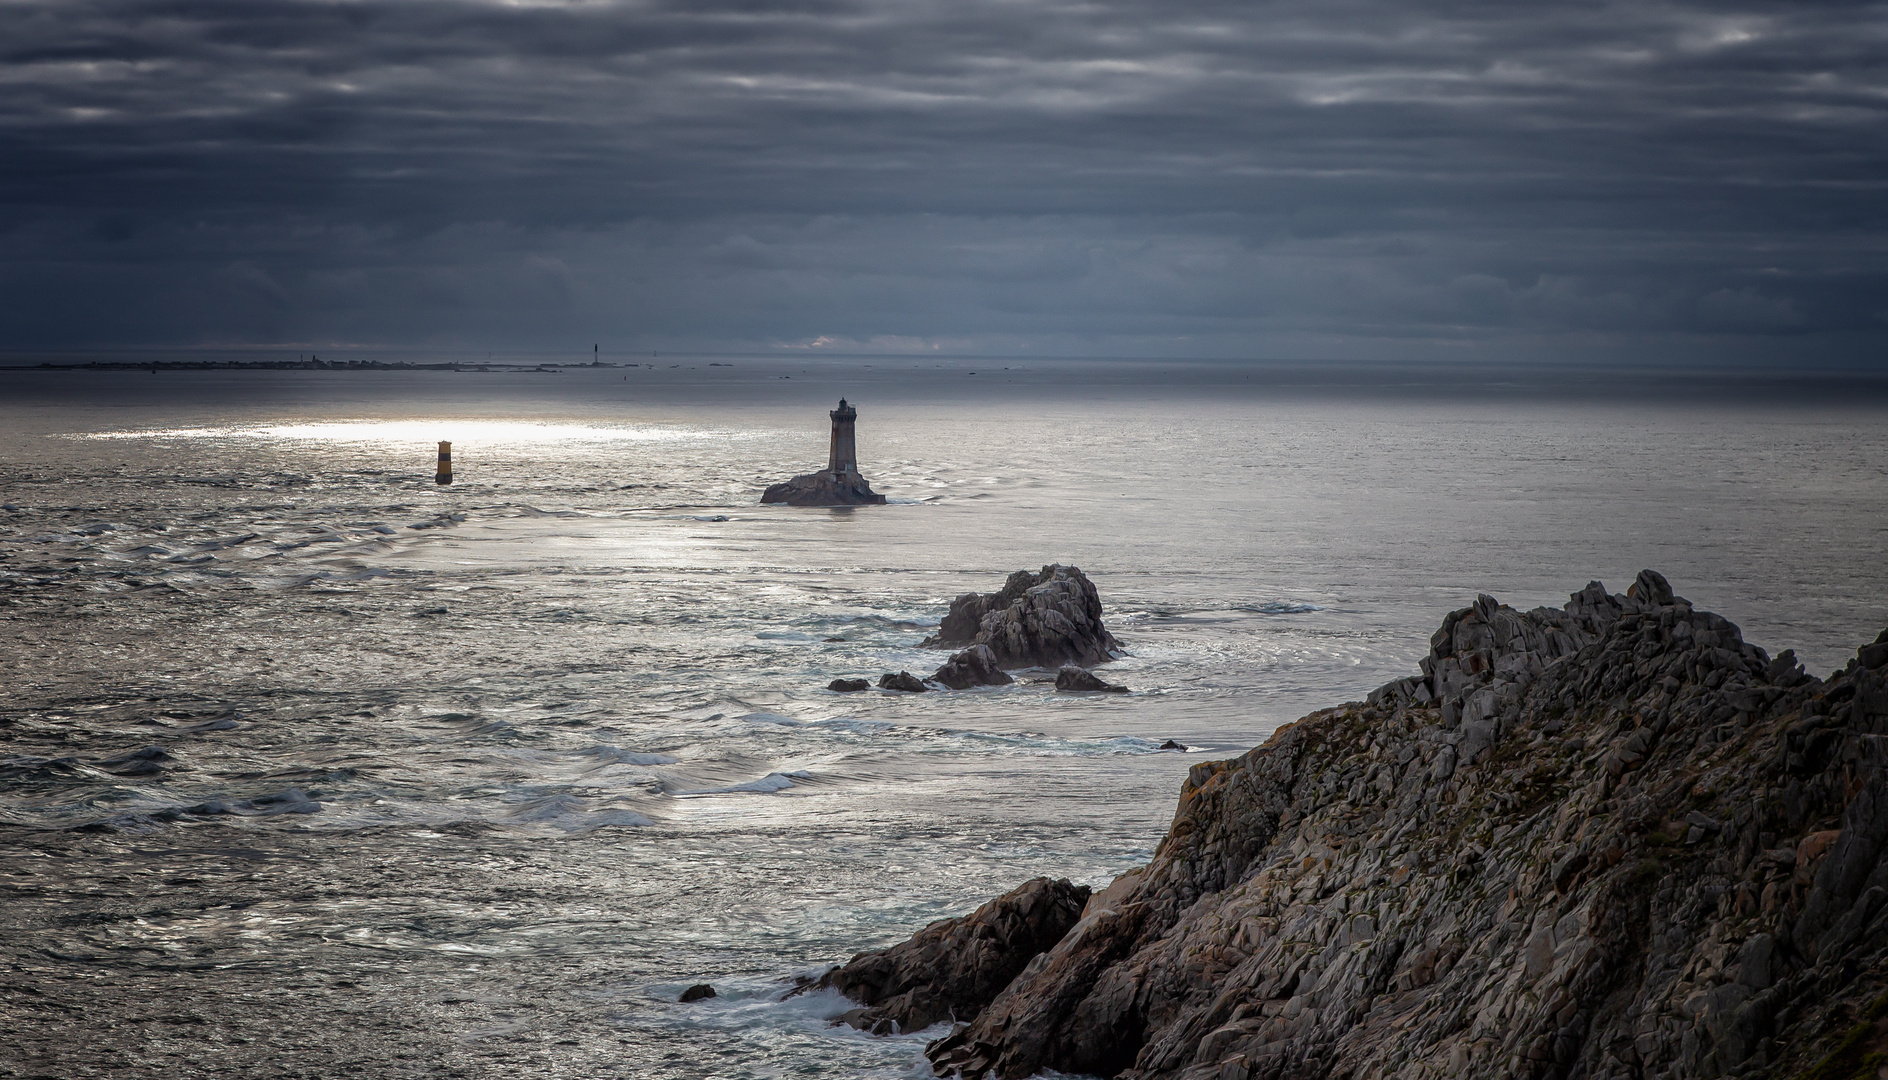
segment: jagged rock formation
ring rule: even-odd
[[[828,470],[822,470],[768,486],[763,493],[761,503],[780,503],[797,506],[881,505],[888,501],[884,495],[873,492],[868,482],[856,473],[840,476]]]
[[[841,1019],[861,1029],[883,1033],[919,1030],[945,1020],[969,1021],[1037,956],[1061,939],[1080,917],[1091,890],[1064,879],[1053,881],[1045,877],[1034,879],[963,917],[935,922],[904,943],[885,950],[861,954],[799,989],[834,988],[865,1007],[846,1013]]]
[[[1888,768],[1888,630],[1825,683],[1743,641],[1737,627],[1674,596],[1662,576],[1646,571],[1624,597],[1592,584],[1562,608],[1517,612],[1486,597],[1446,618],[1417,677],[1392,682],[1363,701],[1311,714],[1238,759],[1195,765],[1184,784],[1172,827],[1152,861],[1090,898],[1080,922],[968,1023],[927,1050],[940,1073],[1021,1077],[1045,1070],[1138,1078],[1645,1080],[1795,1075],[1820,1061],[1812,1080],[1875,1077],[1888,1045]]]
[[[922,641],[922,647],[964,646],[925,681],[905,672],[882,676],[880,687],[920,692],[933,684],[953,689],[1008,685],[1015,681],[1002,667],[1061,666],[1057,689],[1126,690],[1101,681],[1075,665],[1105,662],[1119,645],[1101,621],[1101,607],[1095,587],[1078,568],[1050,564],[1037,574],[1022,570],[1011,575],[1002,591],[992,594],[966,593],[954,601],[937,634]],[[837,680],[828,688],[840,690]]]
[[[1035,666],[1054,669],[1067,664],[1086,666],[1107,662],[1119,644],[1102,622],[1100,602],[1094,585],[1078,568],[1051,564],[1035,574],[1021,570],[1010,575],[1001,591],[991,594],[966,593],[954,600],[937,633],[922,643],[924,647],[956,648],[971,645],[988,645],[1000,667],[1011,668]]]
[[[1072,665],[1065,665],[1058,672],[1055,684],[1056,690],[1062,692],[1097,692],[1124,693],[1128,692],[1128,687],[1106,682],[1085,669]]]
[[[953,689],[965,689],[975,686],[991,685],[996,686],[1012,684],[1014,680],[998,666],[994,653],[988,646],[979,644],[956,653],[931,676],[931,680]]]

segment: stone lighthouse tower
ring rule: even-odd
[[[831,428],[828,466],[825,470],[795,477],[791,480],[769,486],[762,495],[762,503],[783,503],[796,506],[834,506],[883,504],[887,501],[884,495],[873,492],[858,468],[855,432],[857,410],[842,398],[837,408],[829,412]]]
[[[854,424],[858,412],[842,398],[837,408],[829,412],[832,423],[828,470],[837,482],[842,483],[859,480]]]

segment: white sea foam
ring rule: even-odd
[[[647,987],[650,996],[667,1004],[654,1023],[702,1032],[722,1046],[731,1041],[788,1050],[790,1059],[806,1063],[781,1074],[840,1075],[866,1080],[929,1080],[933,1073],[923,1055],[924,1044],[947,1033],[948,1025],[940,1024],[923,1031],[880,1037],[834,1022],[835,1018],[857,1006],[832,989],[789,996],[778,978],[735,977],[712,980],[718,996],[684,1005],[674,1003],[687,984],[661,983]],[[775,1070],[763,1069],[757,1075],[773,1075]]]
[[[603,744],[598,744],[576,751],[576,755],[595,759],[607,765],[621,764],[641,766],[652,766],[678,763],[678,759],[667,754],[634,752]]]
[[[695,796],[746,793],[770,794],[794,787],[796,781],[806,781],[812,779],[811,774],[803,769],[785,773],[773,772],[756,780],[716,787],[675,791],[671,793],[679,796]]]
[[[796,727],[805,726],[805,722],[790,716],[777,713],[760,711],[743,714],[734,718],[740,721],[753,724],[765,724],[789,727]]]
[[[581,826],[588,831],[611,827],[645,827],[653,824],[653,820],[646,816],[632,811],[618,809],[593,812],[580,822]]]

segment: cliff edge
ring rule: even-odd
[[[1487,597],[1446,617],[1417,676],[1392,682],[1360,702],[1310,714],[1243,756],[1191,769],[1170,830],[1151,862],[1089,898],[1079,921],[975,1016],[927,1050],[939,1073],[1016,1078],[1046,1070],[1137,1078],[1642,1080],[1729,1076],[1881,1077],[1888,1045],[1888,770],[1888,630],[1827,682],[1744,642],[1736,626],[1675,596],[1663,578],[1648,570],[1623,597],[1592,583],[1561,608],[1518,612]]]

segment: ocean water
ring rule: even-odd
[[[1888,410],[1879,392],[1796,395],[1662,383],[1386,370],[1335,378],[1208,365],[664,358],[635,367],[542,372],[0,372],[0,1076],[924,1077],[923,1034],[877,1039],[826,1022],[846,1006],[827,996],[781,997],[789,979],[889,943],[1041,873],[1098,885],[1150,856],[1192,762],[1241,752],[1292,719],[1413,671],[1443,613],[1487,592],[1519,607],[1557,603],[1596,576],[1618,591],[1648,565],[1772,652],[1791,647],[1817,672],[1838,666],[1888,621]],[[826,692],[832,677],[932,670],[944,657],[916,646],[954,595],[1057,560],[1094,579],[1125,654],[1103,672],[1131,695],[1057,695],[1049,683],[924,695]],[[841,511],[758,506],[763,485],[824,464],[827,410],[843,394],[858,406],[861,467],[892,504]],[[433,442],[453,441],[457,483],[432,483]],[[700,981],[720,996],[683,1007],[676,994]]]

